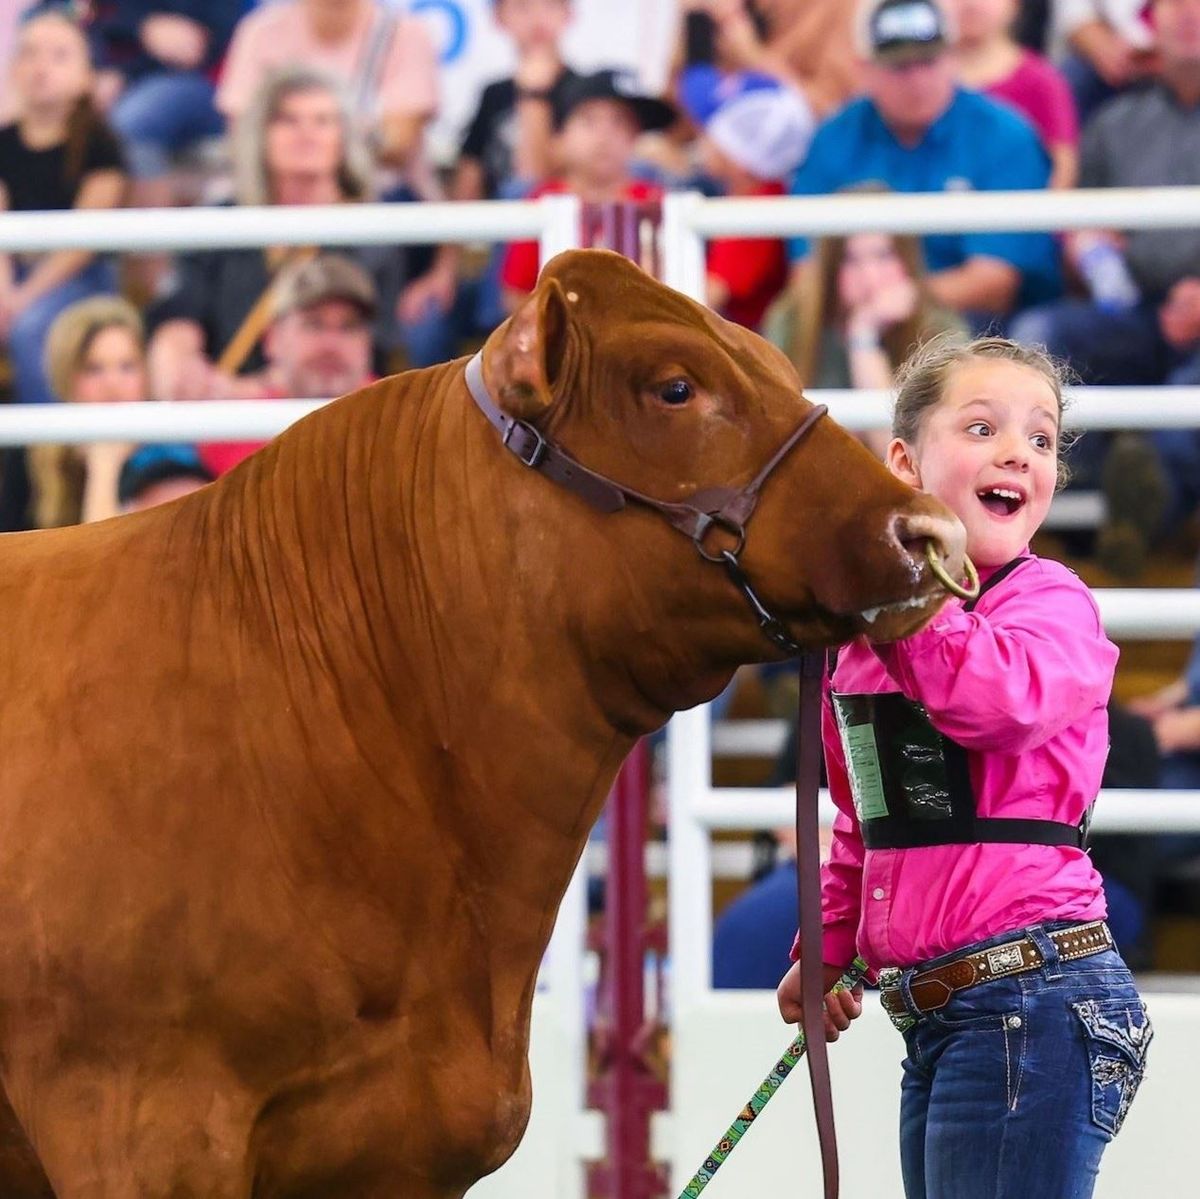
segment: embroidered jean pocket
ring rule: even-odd
[[[1092,1118],[1097,1125],[1113,1136],[1118,1133],[1143,1078],[1147,1049],[1153,1037],[1153,1028],[1144,1004],[1136,998],[1124,1000],[1089,1000],[1071,1005],[1082,1023],[1089,1051],[1092,1082]]]

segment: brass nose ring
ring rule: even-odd
[[[970,558],[964,554],[964,567],[966,574],[966,582],[965,586],[952,578],[946,570],[932,540],[926,542],[926,558],[935,577],[950,593],[962,599],[969,600],[977,598],[980,593],[980,584],[977,570]]]

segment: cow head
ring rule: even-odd
[[[503,411],[528,422],[578,461],[640,493],[674,503],[713,486],[740,488],[752,480],[812,411],[789,360],[763,339],[659,283],[621,256],[604,251],[570,251],[548,263],[531,298],[487,341],[483,377]],[[933,540],[952,574],[962,575],[963,527],[941,503],[900,483],[853,437],[827,417],[817,420],[765,481],[740,560],[756,591],[797,639],[813,646],[845,641],[863,632],[875,640],[891,640],[917,630],[935,611],[947,594],[933,577],[926,559],[927,542]],[[646,520],[624,514],[594,519],[629,524],[628,554],[640,573],[662,572],[661,586],[683,588],[693,609],[717,602],[758,646],[740,645],[747,660],[772,654],[721,567],[705,563],[665,521],[648,544]],[[710,548],[719,557],[722,530],[709,534]],[[679,570],[681,552],[689,552],[695,569]]]

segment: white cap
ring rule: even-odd
[[[777,88],[759,88],[742,92],[720,106],[705,125],[705,132],[721,152],[751,174],[765,181],[786,179],[805,158],[817,124],[806,98],[798,91],[781,85]]]

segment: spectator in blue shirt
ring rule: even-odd
[[[1033,128],[1012,109],[956,85],[950,24],[936,0],[871,0],[863,22],[862,71],[864,94],[823,123],[792,183],[796,195],[826,194],[865,183],[881,184],[900,192],[1039,189],[1048,185],[1050,162]],[[1058,295],[1061,285],[1057,248],[1051,235],[1018,233],[936,234],[923,239],[931,293],[936,301],[982,325],[1004,318],[1014,309]],[[808,240],[801,238],[791,242],[792,262],[801,264],[808,255]]]

